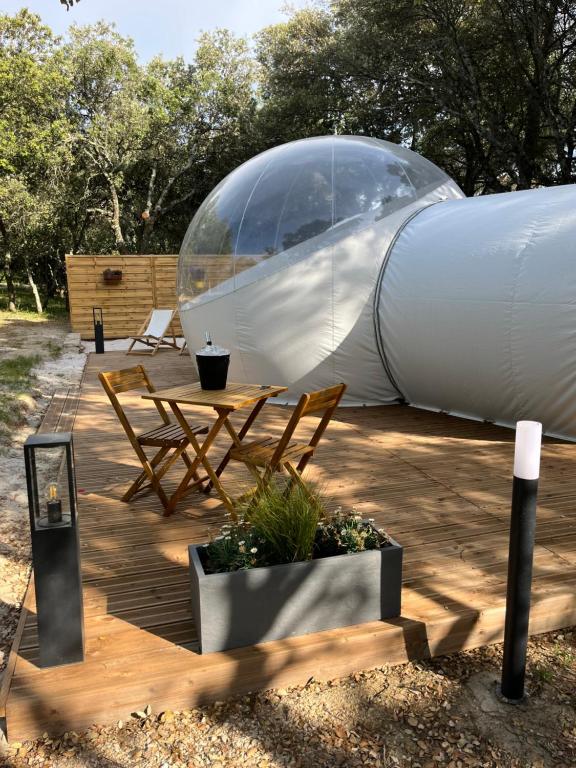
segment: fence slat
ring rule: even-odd
[[[66,255],[66,268],[72,330],[80,333],[82,339],[94,339],[92,307],[101,307],[103,311],[105,338],[123,338],[137,333],[151,308],[177,307],[176,284],[178,255],[123,256],[105,255]],[[116,285],[110,285],[104,282],[103,273],[105,269],[122,270],[122,280]],[[176,318],[175,327],[178,335],[182,335],[180,320]]]

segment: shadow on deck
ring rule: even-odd
[[[405,547],[402,618],[365,624],[223,653],[199,656],[190,609],[187,544],[203,541],[224,522],[224,507],[214,495],[189,494],[173,517],[163,518],[157,497],[145,494],[127,505],[118,500],[140,467],[97,380],[98,370],[128,367],[140,361],[118,352],[89,356],[74,428],[80,511],[86,630],[86,660],[83,664],[43,670],[37,666],[37,642],[32,589],[27,596],[28,613],[16,648],[6,708],[8,735],[12,740],[84,728],[95,722],[108,724],[150,704],[155,711],[189,707],[251,690],[341,676],[364,668],[439,655],[502,640],[503,630],[513,432],[502,428],[401,406],[340,409],[328,430],[308,476],[323,485],[333,504],[356,507],[360,513],[373,518]],[[540,499],[534,569],[532,632],[542,632],[576,623],[576,545],[574,495],[576,488],[576,445],[548,439],[543,447]],[[157,388],[186,383],[196,376],[190,360],[167,351],[144,361]],[[289,415],[287,406],[267,405],[254,432],[279,432]],[[130,417],[141,428],[151,425],[155,412],[136,395],[129,402]],[[243,467],[230,466],[223,479],[235,496],[251,482]],[[187,411],[201,421],[212,416],[192,408]],[[178,482],[178,465],[170,473],[168,485]],[[226,439],[222,434],[215,453],[225,451]]]

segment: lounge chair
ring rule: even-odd
[[[177,343],[173,325],[173,321],[175,310],[171,309],[152,309],[137,335],[130,337],[132,342],[126,354],[145,354],[152,355],[156,354],[160,347],[164,346],[176,349],[180,349]],[[144,344],[148,349],[133,349],[137,343]],[[169,341],[166,337],[169,333],[173,340]]]

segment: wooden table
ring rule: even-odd
[[[251,427],[267,399],[286,391],[287,387],[270,385],[257,385],[229,383],[225,390],[203,390],[199,383],[195,383],[145,394],[143,398],[168,404],[194,449],[196,456],[169,502],[169,512],[173,512],[181,498],[207,479],[210,480],[203,491],[208,492],[214,487],[225,505],[234,516],[235,513],[233,503],[220,482],[220,476],[229,461],[232,447],[239,446]],[[189,405],[209,407],[215,410],[218,416],[202,444],[192,432],[184,415],[180,409],[180,405]],[[215,471],[211,465],[207,455],[210,448],[223,426],[232,438],[232,444]],[[229,419],[231,413],[251,405],[252,409],[240,430],[236,432]],[[201,463],[205,469],[207,476],[191,481]]]

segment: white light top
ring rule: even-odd
[[[516,431],[514,465],[514,476],[521,479],[532,480],[537,480],[539,476],[541,444],[542,436],[542,423],[531,421],[518,421],[516,427]]]

